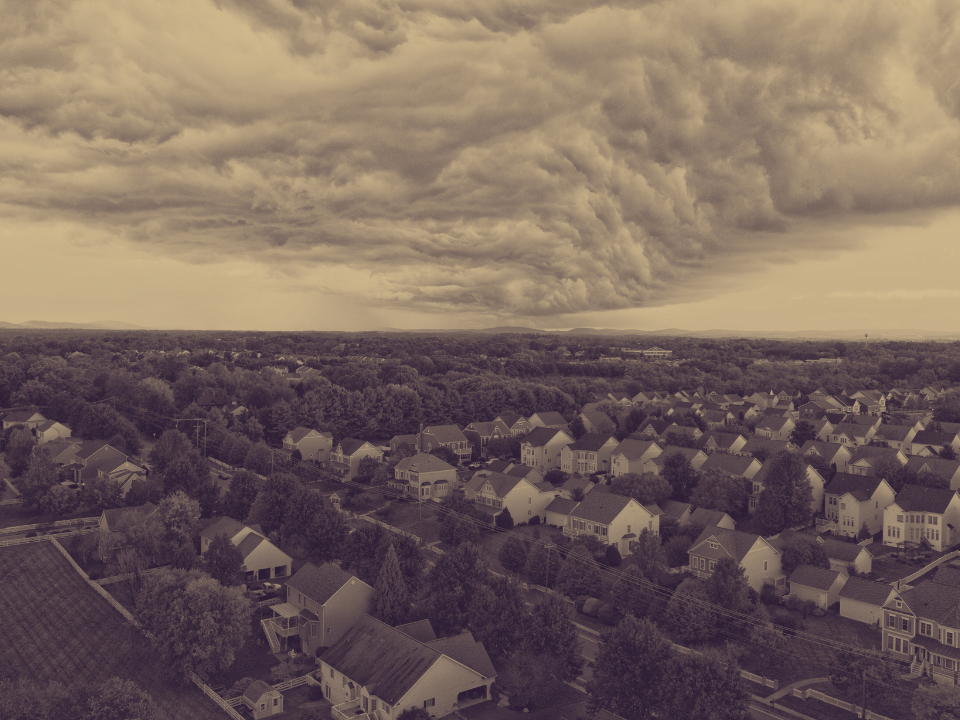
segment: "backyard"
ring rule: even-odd
[[[222,720],[223,712],[194,686],[181,687],[166,679],[163,668],[145,638],[133,627],[81,577],[50,541],[0,548],[0,634],[4,639],[0,651],[0,668],[18,668],[25,676],[42,683],[53,680],[68,684],[96,685],[115,675],[135,682],[153,697],[163,718],[194,720]]]

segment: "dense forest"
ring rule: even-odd
[[[89,410],[90,404],[107,404],[150,435],[177,425],[176,419],[200,418],[238,430],[252,441],[278,442],[288,430],[299,425],[331,431],[335,437],[387,438],[395,434],[415,432],[420,423],[468,423],[511,411],[525,415],[541,410],[555,410],[569,417],[583,405],[611,391],[684,390],[741,394],[784,390],[806,394],[820,387],[834,394],[846,389],[946,387],[960,382],[960,343],[791,341],[740,339],[653,338],[525,334],[299,333],[18,330],[0,332],[0,407],[37,407],[86,436],[123,433],[122,429],[99,427],[110,422],[108,409]],[[628,352],[655,344],[675,352],[672,361],[643,361]],[[223,410],[234,403],[248,410],[237,418]],[[290,382],[287,374],[300,368],[302,380]]]

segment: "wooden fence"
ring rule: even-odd
[[[99,517],[85,517],[58,521],[51,523],[42,523],[4,528],[0,529],[0,535],[28,532],[34,530],[46,530],[60,528],[75,525],[99,525]]]
[[[928,564],[919,570],[893,583],[892,584],[898,589],[918,578],[940,565],[959,556],[960,556],[960,551],[952,551]]]
[[[59,538],[73,537],[73,536],[99,533],[99,529],[80,529],[80,530],[60,532],[55,535],[37,535],[33,537],[17,538],[5,540],[0,540],[0,547],[5,547],[54,539]]]
[[[833,697],[811,688],[793,688],[792,695],[803,700],[814,699],[844,710],[854,713],[859,718],[863,718],[866,720],[891,720],[890,718],[868,710],[864,711],[860,706]]]
[[[107,591],[96,582],[90,579],[88,575],[76,562],[65,548],[54,538],[49,539],[54,545],[64,556],[85,581],[126,619],[135,627],[142,631],[143,629],[139,622],[135,619],[129,611],[125,608]]]
[[[208,686],[195,674],[191,672],[190,679],[199,688],[230,716],[234,720],[246,720],[243,715],[236,711],[229,702],[225,700],[217,693]],[[242,702],[242,698],[239,700]]]

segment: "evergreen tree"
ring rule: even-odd
[[[517,535],[510,535],[503,543],[498,553],[498,559],[500,563],[507,572],[514,574],[518,574],[523,571],[527,561],[528,547],[526,543]]]
[[[377,594],[374,616],[393,627],[402,624],[407,620],[409,613],[409,597],[406,583],[400,571],[399,559],[392,543],[388,548],[375,583]]]
[[[604,564],[609,567],[618,568],[622,563],[622,557],[616,545],[617,544],[611,544],[606,547],[604,558]]]
[[[504,507],[502,511],[496,516],[495,521],[496,527],[506,530],[511,530],[514,526],[514,521],[508,507]]]

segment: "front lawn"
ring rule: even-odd
[[[424,503],[392,501],[389,506],[389,510],[383,518],[375,512],[373,517],[392,526],[416,535],[425,543],[429,544],[439,541],[439,517],[437,504],[430,502],[422,502]]]
[[[905,691],[895,693],[889,698],[880,699],[867,697],[867,709],[889,718],[899,720],[910,720],[914,717],[911,705],[914,691],[917,685],[917,680],[905,682]],[[805,700],[788,695],[776,701],[778,705],[803,713],[817,720],[851,720],[856,717],[854,713],[837,707],[825,702],[811,698]],[[860,699],[843,698],[830,682],[826,682],[807,686],[835,698],[859,704]]]

